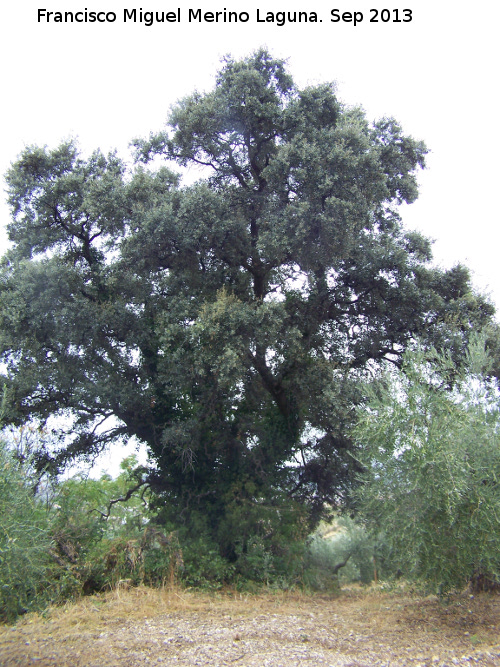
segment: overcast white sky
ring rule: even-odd
[[[2,175],[26,144],[56,145],[65,138],[78,137],[83,150],[118,148],[124,155],[131,139],[161,128],[172,103],[192,91],[210,89],[221,57],[227,53],[240,57],[265,44],[276,56],[288,58],[290,70],[299,84],[336,80],[340,97],[349,104],[361,103],[371,119],[390,114],[401,122],[406,132],[425,140],[432,152],[428,159],[428,170],[422,174],[420,200],[403,211],[408,224],[436,239],[435,254],[438,263],[466,262],[474,272],[477,286],[490,290],[495,303],[500,304],[500,263],[497,259],[499,232],[498,191],[500,142],[497,121],[499,3],[415,0],[388,3],[382,0],[340,2],[320,0],[280,3],[198,1],[144,4],[143,11],[173,11],[181,4],[181,22],[151,25],[123,21],[123,10],[141,7],[121,0],[105,0],[97,4],[72,0],[25,0],[3,6],[0,24],[2,110],[0,168]],[[37,22],[37,9],[82,11],[87,6],[88,10],[114,11],[118,19],[112,24],[69,24]],[[291,24],[256,23],[256,12],[279,11],[288,5],[289,10],[316,11],[323,23]],[[221,11],[225,8],[250,13],[248,23],[187,23],[188,8]],[[370,22],[371,9],[387,9],[412,10],[412,22]],[[363,12],[363,21],[355,26],[349,22],[330,23],[330,9]],[[0,210],[0,226],[4,227],[10,216],[2,199]]]
[[[384,0],[333,1],[318,0],[279,2],[183,0],[143,3],[143,11],[175,11],[181,6],[181,22],[146,25],[123,20],[124,9],[140,9],[142,5],[113,0],[24,0],[4,4],[0,17],[1,106],[0,171],[2,175],[26,144],[55,146],[63,139],[77,136],[83,151],[117,149],[126,156],[130,140],[161,128],[171,105],[194,90],[210,90],[221,57],[228,53],[240,58],[265,44],[276,56],[288,59],[290,71],[299,85],[336,80],[340,99],[349,104],[362,104],[371,120],[389,114],[402,123],[405,132],[425,141],[431,150],[427,170],[420,175],[421,193],[418,202],[402,210],[406,222],[436,240],[434,251],[437,263],[448,267],[460,260],[472,269],[477,287],[488,292],[500,308],[499,215],[498,198],[500,144],[497,117],[500,3],[489,1],[409,0],[388,3]],[[37,21],[39,7],[51,11],[114,11],[118,17],[114,23],[51,23]],[[188,8],[210,11],[247,11],[251,19],[246,23],[188,23]],[[279,25],[255,21],[258,8],[262,18],[270,11],[315,11],[322,22]],[[330,10],[363,13],[363,22],[330,22]],[[10,218],[4,197],[0,203],[0,228],[4,228]],[[394,22],[396,7],[402,20],[404,8],[412,11],[412,22]],[[391,22],[380,22],[380,10],[390,9]],[[376,13],[369,10],[379,10],[379,22],[369,22]],[[5,235],[1,235],[0,249],[5,247]]]

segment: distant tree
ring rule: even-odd
[[[406,353],[402,370],[389,372],[377,381],[372,399],[362,412],[356,428],[356,436],[362,451],[361,460],[366,466],[362,484],[358,490],[361,515],[373,531],[383,530],[392,550],[393,564],[407,576],[428,581],[438,592],[462,587],[469,581],[475,589],[500,585],[500,400],[497,383],[483,379],[483,362],[487,361],[482,343],[476,340],[471,346],[468,371],[456,378],[456,368],[445,355],[427,354],[420,350]],[[450,390],[450,373],[456,380]]]
[[[370,125],[362,110],[341,104],[328,84],[298,90],[282,62],[262,50],[242,61],[225,60],[212,93],[195,93],[173,108],[166,131],[136,142],[138,163],[163,158],[171,165],[201,168],[199,182],[185,187],[168,167],[128,169],[114,154],[81,157],[72,142],[54,149],[27,147],[7,174],[13,219],[8,232],[13,248],[3,259],[0,298],[0,338],[11,423],[62,416],[60,448],[40,463],[60,467],[77,456],[90,459],[106,445],[131,436],[147,444],[152,464],[149,481],[174,521],[187,522],[200,512],[223,553],[232,558],[239,547],[234,542],[246,507],[289,507],[291,514],[317,520],[325,503],[337,504],[346,500],[353,477],[353,443],[347,434],[359,396],[358,379],[370,366],[388,358],[398,364],[409,341],[417,336],[437,347],[447,346],[459,361],[471,330],[492,322],[493,306],[473,292],[468,271],[460,265],[446,272],[432,267],[430,242],[421,235],[404,231],[396,206],[417,199],[416,169],[424,166],[425,144],[404,135],[397,121],[386,118]],[[249,532],[273,534],[258,518]]]

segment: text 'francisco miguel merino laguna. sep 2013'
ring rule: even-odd
[[[244,23],[253,22],[263,24],[267,23],[282,26],[288,23],[321,23],[325,20],[334,23],[346,23],[355,26],[365,21],[371,23],[410,23],[413,17],[411,9],[371,9],[367,12],[355,11],[346,11],[336,8],[320,12],[312,11],[268,11],[264,9],[256,9],[251,13],[247,11],[230,11],[225,8],[215,11],[209,11],[198,8],[179,8],[163,11],[146,11],[141,8],[128,9],[124,8],[121,14],[113,11],[90,10],[86,8],[80,11],[55,11],[44,8],[38,8],[38,23],[114,23],[118,21],[125,23],[139,23],[148,27],[161,23]]]

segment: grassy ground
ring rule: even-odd
[[[145,588],[121,590],[85,598],[75,603],[49,609],[43,614],[29,614],[12,626],[0,626],[0,665],[84,666],[161,664],[210,665],[274,665],[282,667],[307,664],[345,666],[392,665],[449,666],[459,664],[500,665],[500,595],[486,594],[473,597],[465,593],[440,601],[435,596],[419,597],[402,588],[388,592],[375,588],[362,589],[353,587],[336,596],[310,595],[299,593],[266,593],[251,595],[230,592],[214,595],[179,589],[156,590]]]

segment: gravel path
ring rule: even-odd
[[[475,600],[462,595],[447,606],[432,598],[423,600],[379,593],[375,594],[333,598],[310,596],[289,597],[277,603],[274,597],[259,596],[242,600],[188,597],[187,604],[150,603],[145,610],[135,592],[131,591],[116,600],[110,595],[97,605],[87,600],[71,608],[55,611],[46,618],[35,616],[23,619],[17,626],[0,628],[0,665],[40,665],[57,667],[167,665],[192,665],[276,667],[299,667],[305,665],[326,665],[334,667],[407,666],[420,667],[451,667],[455,665],[500,666],[500,596],[481,596]]]

